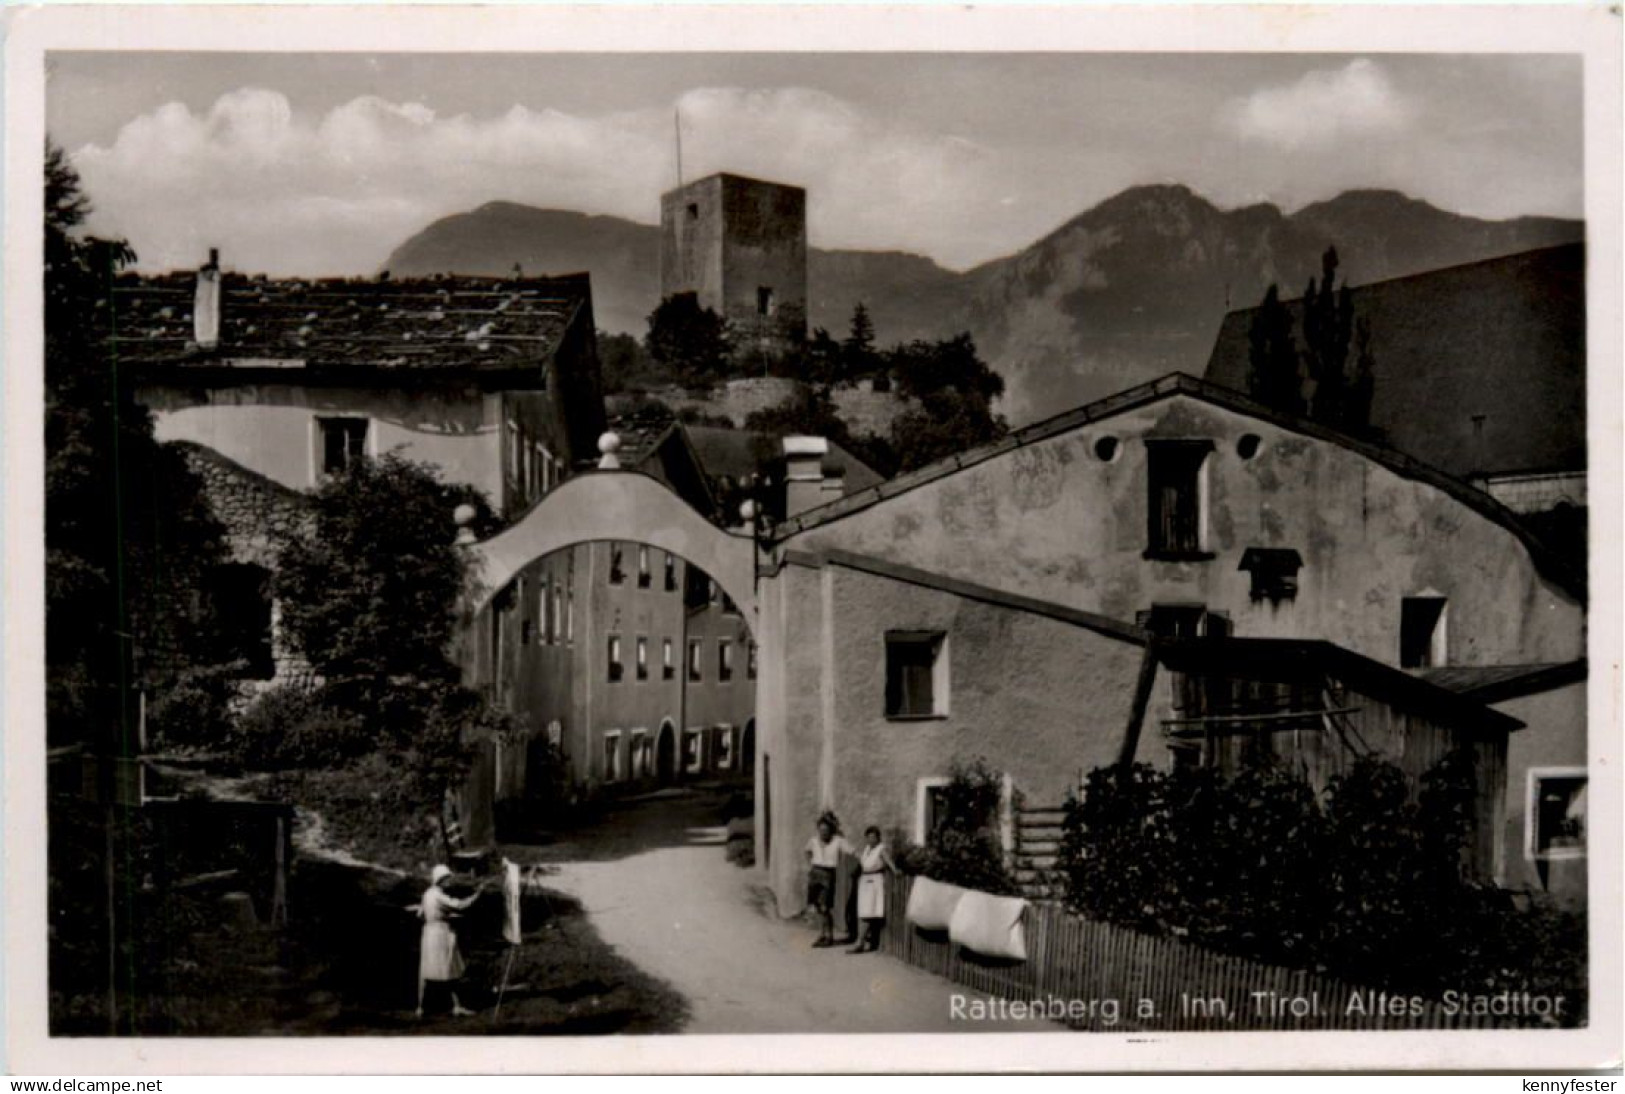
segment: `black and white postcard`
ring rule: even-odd
[[[1606,8],[414,8],[88,8],[14,13],[6,63],[6,1008],[16,1066],[35,1071],[838,1070],[1587,1067],[1619,1062],[1620,26]]]

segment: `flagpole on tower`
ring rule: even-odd
[[[674,108],[674,122],[676,157],[677,183],[679,190],[683,184],[680,108]]]

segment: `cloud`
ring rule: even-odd
[[[165,104],[126,123],[109,144],[79,147],[72,156],[97,207],[94,228],[129,237],[146,269],[187,267],[216,244],[236,269],[299,274],[360,273],[374,269],[395,245],[436,218],[498,199],[656,221],[659,194],[676,182],[673,108],[682,114],[684,175],[691,179],[722,169],[794,183],[809,189],[809,231],[818,246],[903,247],[966,263],[999,253],[990,229],[1017,246],[1032,238],[1031,210],[1004,211],[1001,200],[1021,186],[1022,164],[957,136],[902,129],[831,94],[802,88],[689,90],[674,104],[592,117],[517,104],[493,116],[440,115],[425,104],[362,96],[315,116],[301,116],[279,90],[241,87],[197,113],[180,103]]]
[[[1287,150],[1318,149],[1352,136],[1386,135],[1405,131],[1416,111],[1395,87],[1383,67],[1363,57],[1337,69],[1319,69],[1310,71],[1291,84],[1261,89],[1230,103],[1224,114],[1231,130],[1244,139],[1265,143]]]

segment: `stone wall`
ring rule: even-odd
[[[808,386],[805,381],[787,377],[751,377],[726,381],[703,395],[697,395],[676,387],[659,389],[649,393],[679,413],[689,410],[708,415],[725,417],[740,429],[752,413],[772,408],[805,391]],[[892,422],[908,405],[908,401],[890,391],[875,391],[870,383],[866,381],[857,386],[836,388],[831,391],[831,399],[838,414],[855,435],[889,435]]]
[[[276,538],[293,531],[309,517],[309,497],[255,472],[204,446],[172,441],[181,447],[191,470],[200,477],[213,512],[227,529],[227,539],[232,561],[258,565],[269,571],[275,570]],[[276,604],[272,606],[272,650],[275,672],[269,681],[254,681],[245,689],[250,693],[272,685],[297,682],[311,685],[316,679],[307,662],[286,649],[281,639]]]
[[[831,394],[836,411],[854,435],[875,435],[885,437],[890,435],[893,421],[910,406],[909,400],[891,391],[875,391],[870,381],[862,381],[854,388],[835,388]]]

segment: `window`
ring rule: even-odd
[[[1148,547],[1146,555],[1153,558],[1192,559],[1211,557],[1204,550],[1205,462],[1213,447],[1210,441],[1148,441]]]
[[[716,766],[720,769],[730,769],[733,765],[733,730],[730,725],[724,724],[718,726],[716,730]]]
[[[321,471],[323,475],[332,475],[343,471],[364,456],[368,429],[368,418],[333,417],[316,419],[319,433]]]
[[[612,683],[621,681],[624,673],[624,666],[622,662],[622,650],[620,637],[612,634],[608,639],[608,680]]]
[[[895,631],[885,635],[886,659],[885,715],[897,719],[946,716],[947,711],[947,659],[944,655],[946,637],[940,632]]]
[[[711,599],[711,580],[704,572],[692,566],[688,566],[685,571],[685,590],[684,595],[685,607],[695,609],[704,607]]]
[[[547,739],[550,746],[556,749],[562,748],[562,741],[563,727],[561,722],[557,720],[551,720],[547,727]]]
[[[553,609],[550,624],[552,641],[557,641],[560,636],[561,625],[560,619],[565,591],[562,586],[562,582],[553,584]]]
[[[689,203],[686,208],[687,218],[692,221],[699,219],[699,208],[697,203]]]
[[[665,637],[662,641],[662,679],[668,681],[675,679],[674,651],[673,640]]]
[[[572,586],[566,589],[565,637],[567,642],[573,643],[574,631],[574,590]]]
[[[538,608],[539,628],[538,641],[543,644],[551,644],[555,637],[556,618],[551,607],[552,599],[555,594],[550,577],[544,575],[539,584]]]
[[[647,589],[651,587],[651,576],[649,550],[647,546],[640,545],[638,549],[638,573],[637,584],[639,589]]]
[[[733,677],[733,651],[732,643],[726,639],[721,639],[718,645],[718,682],[730,682]]]
[[[621,780],[621,764],[620,745],[621,733],[617,730],[610,730],[604,734],[604,778],[608,783]]]
[[[528,618],[522,620],[521,626],[520,645],[528,647],[531,643],[534,627],[532,620]]]
[[[1402,605],[1400,644],[1400,667],[1405,668],[1419,668],[1439,666],[1447,663],[1446,629],[1447,599],[1439,596],[1424,595],[1404,598]]]
[[[757,677],[758,665],[758,647],[754,641],[747,642],[747,678],[754,681]]]
[[[212,597],[223,632],[221,636],[223,660],[241,660],[247,663],[247,677],[257,679],[271,679],[275,673],[272,638],[272,605],[269,570],[250,564],[226,564],[215,569],[212,576]]]
[[[636,640],[636,678],[640,681],[648,680],[648,639],[643,636],[638,636]]]
[[[610,543],[610,564],[608,580],[610,584],[615,585],[624,583],[625,575],[623,564],[624,549],[620,543]]]
[[[773,289],[767,286],[759,286],[757,290],[757,311],[760,316],[770,317],[776,313],[776,304]]]
[[[645,729],[638,728],[631,731],[628,753],[628,766],[631,777],[636,779],[649,775],[649,769],[647,749],[647,735]]]
[[[688,652],[688,681],[693,682],[700,682],[702,678],[702,659],[703,655],[702,640],[693,638],[689,643]]]
[[[677,590],[676,558],[668,552],[664,558],[664,587],[666,592],[672,592]]]
[[[1201,637],[1228,637],[1231,632],[1230,618],[1223,613],[1207,611],[1205,604],[1154,604],[1150,610],[1136,613],[1136,624],[1160,638],[1169,639],[1189,639]]]
[[[1586,849],[1586,816],[1587,776],[1584,768],[1532,768],[1529,773],[1529,799],[1526,820],[1526,856],[1534,860],[1572,859],[1584,857]]]
[[[946,791],[950,781],[948,777],[932,776],[917,780],[914,842],[924,845],[946,814]]]
[[[690,729],[685,736],[685,770],[691,773],[697,773],[703,770],[704,764],[704,744],[705,734],[703,730],[697,729]]]

